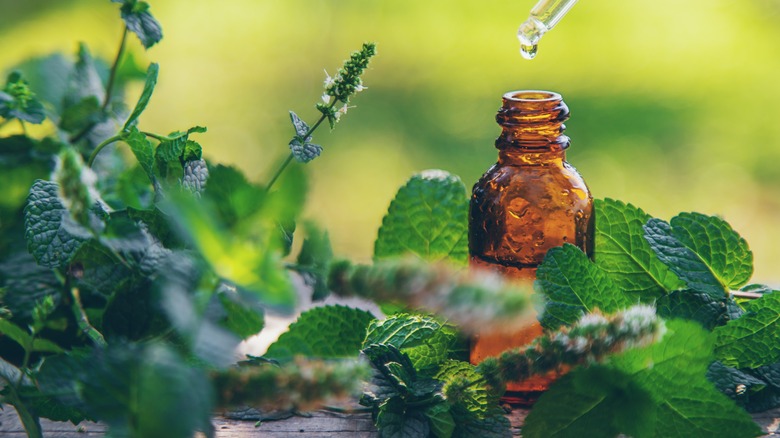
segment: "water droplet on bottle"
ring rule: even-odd
[[[538,44],[529,45],[525,44],[521,44],[520,52],[523,57],[528,60],[534,59],[536,55],[538,50]]]

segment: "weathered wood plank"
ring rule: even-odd
[[[374,438],[378,436],[369,414],[342,414],[324,411],[317,411],[304,416],[295,416],[284,420],[266,421],[256,427],[253,421],[230,420],[220,416],[215,417],[213,422],[217,438],[237,438],[264,437],[277,438],[294,436],[307,437],[336,438]],[[45,438],[80,438],[101,437],[105,435],[106,427],[101,424],[85,422],[75,426],[70,423],[41,420]],[[0,415],[0,436],[11,438],[22,438],[26,435],[14,409],[6,405]],[[780,408],[753,415],[753,419],[761,426],[767,437],[776,438],[780,437]],[[520,436],[520,428],[529,411],[520,408],[507,415],[512,425],[513,435]]]

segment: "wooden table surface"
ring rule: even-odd
[[[378,436],[369,414],[340,414],[324,411],[316,411],[303,416],[295,416],[282,420],[266,421],[256,427],[254,421],[233,420],[218,416],[213,421],[217,438],[226,438],[269,437],[273,438],[294,436],[305,437],[373,438]],[[83,438],[104,436],[106,429],[104,425],[86,422],[76,426],[70,423],[41,420],[45,438]],[[13,408],[4,405],[0,416],[0,437],[21,438],[26,436]],[[753,415],[754,420],[760,425],[768,437],[780,437],[780,408]],[[520,436],[520,428],[528,410],[517,409],[508,415],[514,436]]]

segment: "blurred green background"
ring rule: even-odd
[[[230,0],[149,0],[165,34],[162,42],[145,53],[134,37],[129,48],[143,66],[152,61],[161,63],[160,80],[149,108],[141,120],[143,128],[160,133],[205,124],[210,130],[200,138],[210,159],[237,165],[256,181],[264,181],[286,153],[292,131],[286,111],[293,110],[311,122],[319,115],[313,106],[321,94],[324,70],[333,74],[352,50],[365,41],[377,41],[379,53],[363,78],[368,90],[354,98],[355,106],[333,132],[319,131],[314,141],[325,145],[324,155],[309,165],[311,190],[307,214],[329,229],[337,253],[368,261],[376,231],[395,191],[413,172],[438,167],[459,174],[469,188],[496,159],[493,142],[499,131],[494,119],[503,92],[518,89],[548,89],[562,93],[572,112],[567,131],[573,141],[568,160],[580,170],[596,197],[613,197],[632,203],[665,220],[682,210],[722,215],[748,240],[756,257],[755,281],[780,284],[780,82],[780,0],[599,1],[582,0],[542,42],[535,61],[521,59],[514,33],[536,1],[532,0]],[[122,30],[117,5],[105,0],[0,0],[0,68],[5,70],[28,58],[59,51],[72,56],[81,40],[99,57],[112,59]],[[132,102],[140,89],[140,82],[130,92]]]

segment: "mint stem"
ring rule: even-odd
[[[18,119],[24,135],[29,137],[28,130],[27,131],[26,125],[23,120],[19,119]]]
[[[121,135],[115,135],[105,140],[96,146],[89,158],[87,165],[91,168],[99,152],[106,146],[117,141],[121,140]]]
[[[84,333],[99,347],[106,347],[107,344],[102,334],[91,325],[81,302],[78,288],[71,288],[71,296],[73,300],[71,307],[80,330]]]
[[[111,99],[114,84],[118,68],[123,54],[125,49],[128,30],[127,26],[125,26],[123,32],[118,51],[110,72],[103,104],[102,107],[103,111],[105,111],[109,104]]]
[[[142,134],[146,136],[154,139],[160,142],[166,141],[170,139],[150,132],[142,131],[141,132]]]
[[[15,408],[25,430],[27,434],[28,438],[43,438],[40,422],[37,416],[30,412],[22,402],[18,394],[17,389],[10,380],[6,387],[10,389],[6,395],[6,402]]]
[[[271,188],[276,181],[283,172],[292,161],[294,156],[291,152],[286,159],[272,177],[266,187],[266,192],[270,191]],[[308,129],[306,133],[302,136],[304,140],[311,136],[313,133],[321,124],[326,118],[326,114],[322,114],[315,124]],[[329,109],[332,109],[338,101],[336,99],[330,104]]]

